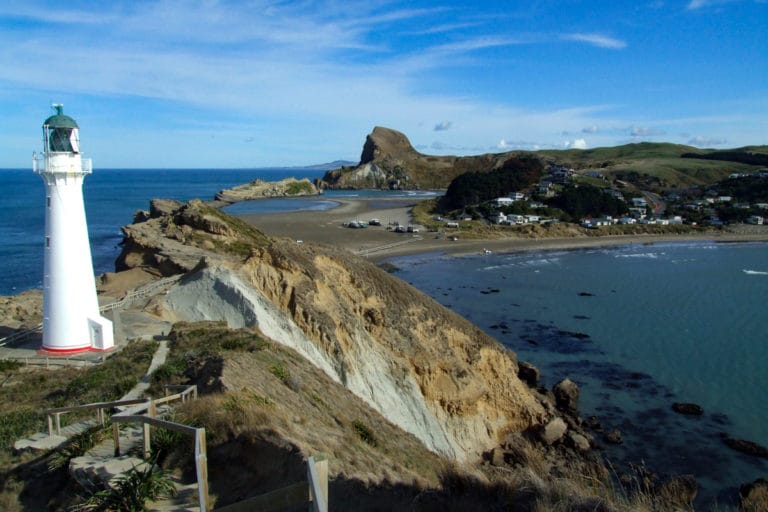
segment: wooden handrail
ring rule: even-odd
[[[163,428],[181,433],[187,435],[194,435],[198,429],[194,427],[157,418],[145,415],[121,415],[117,414],[112,416],[112,423],[139,423],[152,425],[156,427]]]
[[[115,407],[125,405],[131,405],[147,403],[147,398],[142,398],[140,399],[134,399],[106,402],[98,402],[74,406],[55,408],[47,409],[45,414],[64,413],[79,410],[85,410],[101,408],[102,409]]]
[[[198,490],[198,499],[201,512],[211,511],[208,487],[207,458],[207,452],[204,428],[197,428],[182,424],[156,418],[152,416],[155,412],[154,402],[150,402],[149,411],[150,415],[121,415],[117,414],[112,416],[113,426],[113,435],[116,457],[120,455],[119,434],[119,423],[139,423],[143,425],[144,457],[147,458],[149,454],[150,438],[151,434],[150,425],[178,432],[187,435],[195,436],[195,461]]]
[[[81,405],[48,409],[45,411],[47,418],[49,436],[54,435],[54,425],[53,420],[55,417],[55,429],[56,435],[61,435],[61,423],[60,419],[62,414],[75,411],[96,409],[99,422],[103,425],[105,422],[103,410],[120,406],[137,405],[144,405],[147,407],[140,407],[132,409],[130,413],[136,413],[154,406],[175,400],[180,398],[184,402],[188,396],[197,397],[197,385],[186,386],[182,392],[164,397],[157,400],[147,399],[133,399],[108,402],[99,402]]]

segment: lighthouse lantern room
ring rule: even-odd
[[[114,345],[112,321],[100,316],[95,284],[82,190],[84,177],[92,172],[91,160],[81,157],[79,139],[79,128],[75,120],[63,113],[63,105],[52,105],[56,112],[43,122],[43,154],[33,154],[33,171],[43,179],[45,186],[45,230],[43,296],[43,351],[63,355],[88,350],[110,350]]]

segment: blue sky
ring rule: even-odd
[[[80,124],[82,149],[97,167],[249,167],[306,165],[341,159],[358,161],[365,137],[376,125],[402,130],[421,153],[461,155],[524,149],[610,146],[641,141],[662,141],[718,148],[768,143],[768,0],[506,1],[467,2],[363,0],[291,1],[140,0],[68,1],[4,0],[0,8],[0,167],[28,167],[32,150],[40,150],[41,125],[56,101]]]

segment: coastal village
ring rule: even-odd
[[[611,181],[599,171],[578,171],[553,164],[547,167],[546,175],[530,190],[513,192],[447,215],[434,215],[428,225],[403,225],[398,221],[386,227],[396,233],[416,233],[428,231],[454,235],[462,228],[471,230],[473,224],[504,226],[545,225],[567,221],[558,210],[547,204],[558,198],[564,187],[594,186],[599,185],[601,192],[620,202],[624,207],[621,215],[587,216],[575,219],[581,227],[592,229],[617,225],[640,225],[669,226],[682,225],[706,227],[718,227],[733,223],[763,225],[768,214],[768,201],[754,201],[721,193],[718,186],[670,190],[660,193],[639,191],[634,187],[629,191],[621,191],[628,186],[620,180]],[[767,189],[768,169],[759,169],[752,173],[733,173],[728,176],[727,182],[749,181],[754,183],[751,188]],[[343,224],[350,228],[364,228],[370,226],[381,226],[381,220],[374,218],[367,221],[355,219]]]

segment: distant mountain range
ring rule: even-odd
[[[295,166],[285,167],[285,169],[308,169],[322,171],[326,171],[342,167],[349,166],[355,166],[358,162],[343,160],[336,160],[331,162],[311,165],[305,166]]]

